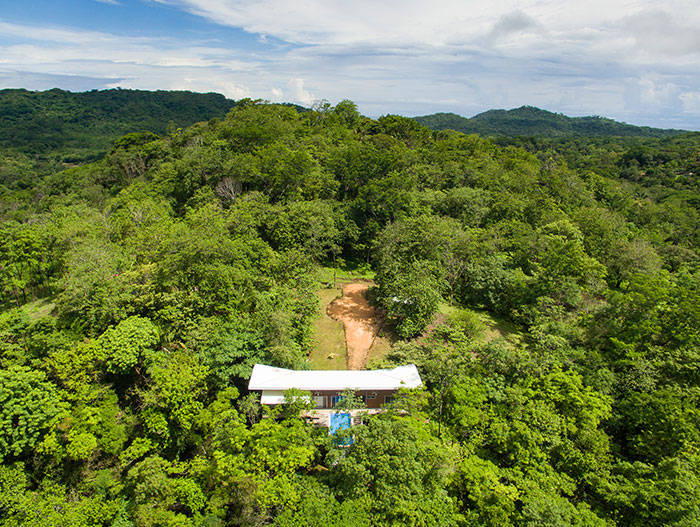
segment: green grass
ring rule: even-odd
[[[465,310],[461,308],[454,305],[450,306],[449,304],[445,303],[441,303],[438,308],[438,313],[448,316],[454,315]]]
[[[343,323],[333,319],[327,315],[326,310],[330,302],[341,296],[340,288],[319,289],[316,293],[320,300],[320,315],[314,322],[314,343],[308,359],[312,369],[327,370],[341,370],[347,368],[347,358],[344,329]]]
[[[56,305],[48,298],[43,298],[24,304],[22,308],[31,320],[38,320],[47,316],[51,315]]]
[[[390,328],[386,327],[382,327],[375,339],[368,353],[367,364],[369,364],[373,361],[383,359],[390,349],[398,340],[398,338]]]
[[[343,266],[339,266],[335,271],[336,279],[336,284],[348,283],[360,280],[373,280],[375,276],[374,271],[366,265],[354,265],[348,264]],[[325,266],[320,268],[319,273],[319,280],[324,284],[332,285],[334,277],[334,268]]]
[[[447,318],[462,318],[468,321],[470,326],[474,328],[475,332],[475,336],[479,341],[486,342],[501,338],[507,343],[514,347],[519,347],[527,345],[527,336],[520,327],[512,322],[498,317],[484,310],[467,309],[442,303],[439,308],[439,314]]]
[[[485,311],[475,311],[476,315],[484,322],[487,327],[483,339],[487,342],[498,338],[502,338],[508,343],[515,347],[521,347],[526,345],[527,336],[523,331],[521,327],[510,321],[499,318]]]

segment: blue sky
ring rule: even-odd
[[[310,105],[323,98],[335,103],[345,98],[355,101],[364,114],[372,116],[393,113],[411,116],[443,111],[469,116],[493,108],[512,108],[527,104],[574,116],[600,115],[635,124],[700,130],[700,3],[696,0],[597,0],[575,1],[549,0],[430,0],[295,0],[31,0],[27,2],[6,2],[0,13],[0,87],[20,87],[37,90],[57,87],[75,91],[116,87],[146,89],[182,89],[220,92],[231,98],[251,97]]]

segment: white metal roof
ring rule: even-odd
[[[394,390],[400,388],[414,388],[422,386],[422,381],[415,365],[411,364],[390,369],[372,370],[292,370],[256,364],[253,369],[248,386],[250,390],[286,390],[292,388],[303,390],[342,390],[348,388],[359,390]]]

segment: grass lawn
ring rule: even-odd
[[[342,370],[347,368],[347,361],[344,328],[343,323],[333,319],[327,315],[326,310],[329,303],[341,296],[340,288],[329,288],[316,291],[317,295],[320,299],[320,316],[313,322],[314,332],[314,343],[308,359],[312,369],[325,370]]]
[[[398,339],[398,338],[391,329],[385,326],[381,328],[372,345],[368,353],[367,364],[369,364],[375,360],[381,360],[387,353],[393,345]]]
[[[336,280],[336,284],[353,282],[359,280],[374,280],[375,273],[367,266],[359,266],[348,266],[340,267],[335,270]],[[324,284],[333,284],[334,270],[332,267],[321,267],[319,270],[319,280]]]

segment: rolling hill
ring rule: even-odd
[[[635,126],[598,116],[578,117],[571,117],[530,106],[524,106],[511,110],[490,110],[469,118],[452,113],[439,113],[415,117],[418,122],[434,130],[451,129],[468,134],[474,133],[486,136],[535,136],[557,137],[581,135],[586,136],[651,137],[666,137],[686,133],[681,130],[663,129]]]
[[[0,89],[0,149],[14,151],[32,155],[41,155],[49,152],[61,154],[67,158],[80,162],[108,151],[114,141],[128,133],[147,131],[159,134],[165,134],[170,127],[186,127],[196,122],[224,116],[236,103],[220,94],[210,93],[205,94],[183,91],[152,91],[115,89],[74,93],[58,89],[36,92],[23,89]]]

